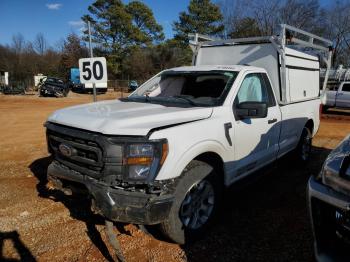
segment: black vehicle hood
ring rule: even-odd
[[[350,195],[350,134],[331,152],[325,161],[323,168],[323,183],[333,188],[334,190],[342,192]]]

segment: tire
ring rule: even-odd
[[[221,202],[222,184],[214,169],[206,163],[201,161],[193,160],[185,169],[182,174],[179,182],[175,190],[174,196],[175,200],[168,217],[160,226],[162,232],[170,240],[179,244],[184,244],[196,239],[203,234],[212,223],[219,209],[219,203]]]
[[[325,114],[327,113],[329,107],[323,105],[322,108],[322,113]]]
[[[298,160],[302,163],[306,163],[309,160],[311,152],[312,146],[312,134],[309,128],[305,126],[302,131],[302,132],[298,145],[296,149],[296,156]]]

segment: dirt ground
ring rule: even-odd
[[[48,157],[43,124],[50,113],[57,109],[72,105],[90,102],[92,96],[71,94],[66,98],[43,98],[35,96],[8,96],[0,95],[0,251],[0,261],[111,261],[112,250],[106,240],[102,218],[91,214],[85,199],[67,197],[47,187],[46,169],[50,161]],[[318,173],[326,156],[350,131],[350,116],[345,112],[339,113],[331,112],[322,118],[320,130],[314,140],[314,147],[311,162],[305,166],[296,165],[290,156],[285,157],[269,168],[231,188],[226,196],[226,206],[215,227],[209,230],[204,238],[188,246],[180,246],[166,242],[154,231],[154,235],[147,235],[133,225],[118,225],[119,239],[127,261],[284,261],[312,261],[312,236],[307,213],[306,198],[306,186],[309,175]],[[109,93],[98,97],[98,99],[114,99],[119,93]]]

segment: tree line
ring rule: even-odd
[[[145,3],[136,0],[125,3],[121,0],[97,0],[88,7],[86,14],[81,19],[86,23],[90,21],[92,28],[92,39],[95,56],[105,56],[107,60],[110,79],[145,79],[165,68],[190,64],[192,52],[189,48],[187,34],[195,32],[219,38],[233,38],[279,34],[279,24],[286,23],[332,40],[335,48],[333,60],[334,67],[340,64],[350,66],[350,0],[335,1],[326,6],[321,6],[319,0],[219,0],[215,1],[207,0],[191,0],[186,10],[180,13],[178,19],[172,23],[174,35],[172,39],[165,39],[163,28],[155,18],[152,11]],[[71,33],[55,47],[49,46],[43,34],[39,33],[32,42],[26,41],[21,34],[13,34],[12,43],[5,45],[0,45],[0,70],[9,72],[12,80],[24,81],[33,78],[33,75],[40,73],[47,75],[68,79],[70,68],[77,67],[79,58],[88,57],[88,50],[86,45],[88,33],[85,29],[82,36]]]

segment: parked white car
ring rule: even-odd
[[[332,43],[327,40],[283,24],[281,36],[276,36],[218,41],[192,42],[194,51],[193,66],[174,68],[159,73],[141,86],[127,98],[76,106],[56,111],[48,119],[46,124],[49,149],[54,159],[48,169],[48,179],[67,194],[79,185],[85,187],[93,200],[94,208],[110,220],[147,225],[160,224],[163,232],[170,240],[183,244],[189,239],[203,233],[216,214],[224,188],[256,171],[291,151],[295,150],[301,161],[306,161],[309,156],[312,138],[319,128],[319,68],[320,62],[318,57],[287,46],[286,36],[293,30],[311,39],[306,42],[292,37],[288,43],[296,43],[323,51],[330,62],[328,46]],[[316,45],[312,40],[316,40],[324,45]]]
[[[329,85],[322,98],[323,110],[324,112],[328,110],[326,109],[333,108],[350,109],[350,81],[343,81],[345,82],[333,83]]]

